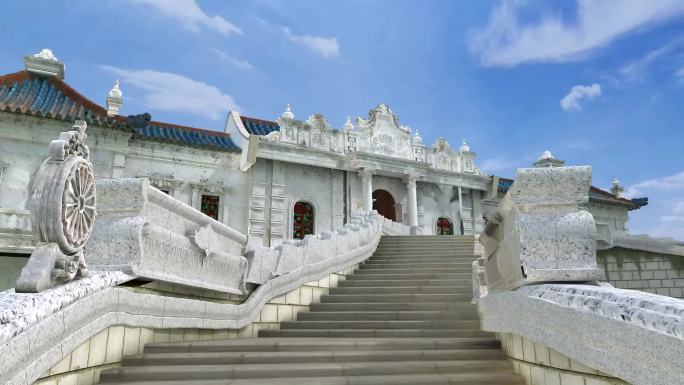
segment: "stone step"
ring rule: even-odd
[[[428,267],[406,268],[393,268],[392,266],[388,267],[382,266],[384,267],[368,267],[361,269],[356,270],[354,275],[375,274],[379,273],[390,274],[392,273],[403,274],[413,273],[418,274],[443,273],[458,273],[463,274],[463,268],[440,268]]]
[[[482,331],[478,328],[476,329],[465,329],[461,330],[449,329],[390,329],[386,330],[378,329],[304,329],[300,330],[296,329],[282,330],[259,330],[259,337],[290,337],[294,338],[307,337],[336,338],[408,338],[425,337],[448,338],[493,338],[494,334]]]
[[[464,311],[445,311],[441,310],[425,311],[381,311],[376,310],[372,311],[318,311],[302,312],[298,313],[297,320],[303,321],[312,320],[321,320],[342,321],[353,320],[360,321],[383,320],[452,320],[455,322],[458,320],[477,320],[478,315],[476,311],[472,310]]]
[[[247,379],[193,380],[188,379],[182,380],[166,380],[162,382],[154,381],[119,381],[107,382],[112,385],[120,384],[135,385],[252,385],[521,385],[525,384],[524,379],[518,375],[502,372],[489,373],[485,371],[480,373],[459,373],[376,375],[370,376],[350,376],[316,377],[262,378],[256,384],[254,379]]]
[[[439,252],[441,253],[433,252],[407,251],[403,252],[386,252],[378,251],[372,258],[376,259],[379,258],[389,258],[397,260],[407,258],[449,258],[453,260],[466,260],[471,259],[473,260],[477,258],[472,252]]]
[[[362,362],[292,363],[265,364],[205,365],[179,365],[138,366],[110,369],[101,373],[100,379],[103,384],[116,380],[153,380],[158,381],[192,379],[247,379],[303,377],[348,376],[394,374],[465,373],[470,373],[482,371],[493,372],[507,372],[512,370],[512,363],[506,360],[463,360],[459,361],[416,361]]]
[[[389,338],[375,338],[371,339],[359,338],[247,338],[239,339],[187,342],[157,343],[150,343],[145,346],[145,353],[155,353],[178,352],[182,353],[199,352],[268,352],[272,351],[289,352],[334,351],[402,350],[462,350],[499,349],[501,345],[499,341],[493,338],[405,338],[401,339]]]
[[[465,314],[472,313],[477,314],[477,306],[468,302],[399,302],[393,303],[389,302],[385,303],[374,302],[360,303],[348,303],[340,302],[338,303],[315,303],[310,305],[310,312],[330,312],[353,311],[450,311],[455,311],[461,314]],[[298,313],[302,315],[307,313]]]
[[[413,361],[473,360],[493,360],[506,359],[505,353],[499,349],[445,349],[441,350],[378,350],[356,351],[308,351],[302,352],[296,351],[250,352],[191,352],[149,353],[123,357],[122,366],[164,365],[200,365],[237,364],[286,363],[311,362],[356,362]]]
[[[362,271],[358,270],[352,275],[346,277],[345,281],[370,280],[431,280],[435,279],[448,280],[460,280],[467,279],[473,275],[470,273],[419,273],[411,274],[410,270],[384,269],[378,269],[376,270],[368,270]]]
[[[375,302],[389,303],[399,302],[401,303],[416,302],[420,303],[425,302],[454,302],[469,303],[472,299],[472,294],[458,294],[453,293],[449,294],[363,294],[333,295],[321,295],[321,303],[327,303],[350,302],[358,303]]]
[[[430,255],[418,253],[411,253],[407,255],[388,254],[384,255],[380,254],[375,255],[368,260],[371,261],[383,260],[398,261],[424,261],[441,262],[445,261],[452,262],[464,262],[467,260],[476,260],[479,256],[472,254],[464,254],[456,256],[452,255]]]
[[[406,268],[410,269],[419,267],[432,268],[456,268],[467,269],[471,268],[472,261],[441,261],[433,262],[429,261],[409,262],[387,260],[373,260],[371,259],[360,265],[359,264],[359,269],[378,268],[392,267],[399,268]]]
[[[451,257],[445,258],[423,258],[418,257],[414,258],[397,259],[391,258],[371,258],[359,266],[375,264],[385,264],[408,265],[415,265],[415,264],[428,266],[431,264],[452,264],[459,267],[470,266],[476,258],[470,259],[461,258],[457,259]]]
[[[280,323],[280,330],[285,330],[294,329],[301,330],[305,329],[310,330],[341,330],[345,329],[364,330],[397,330],[422,329],[420,330],[433,329],[438,329],[445,330],[449,329],[458,330],[479,330],[480,325],[479,320],[392,320],[314,320],[306,321],[301,320],[297,321],[285,321]]]
[[[437,279],[409,280],[349,280],[339,281],[338,287],[390,287],[423,286],[446,286],[451,285],[466,286],[471,284],[471,280],[465,279],[455,279],[451,280]]]
[[[329,288],[329,295],[346,294],[440,294],[463,293],[472,292],[472,288],[468,286],[416,286],[412,287],[345,287]]]

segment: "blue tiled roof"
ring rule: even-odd
[[[142,127],[136,128],[137,135],[146,139],[195,147],[209,148],[220,151],[239,152],[240,148],[235,144],[228,133],[201,129],[158,122],[151,121]]]
[[[77,92],[61,80],[54,77],[39,76],[25,71],[21,71],[16,73],[0,76],[0,110],[61,120],[72,121],[77,119],[100,125],[112,125],[121,124],[120,120],[108,117],[105,109],[89,100]]]
[[[274,131],[279,131],[280,128],[278,123],[273,121],[269,121],[258,119],[241,116],[241,119],[244,126],[249,133],[255,135],[267,135]]]

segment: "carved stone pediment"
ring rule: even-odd
[[[385,104],[380,104],[369,112],[369,116],[367,120],[359,118],[356,121],[356,131],[359,137],[358,145],[359,151],[369,152],[375,154],[408,159],[412,159],[410,128],[400,125],[396,116]]]

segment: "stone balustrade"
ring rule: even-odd
[[[238,294],[245,294],[245,277],[247,270],[247,260],[242,256],[247,240],[244,235],[177,200],[150,185],[148,179],[139,178],[135,179],[101,180],[97,182],[98,200],[98,222],[85,249],[85,256],[94,271],[121,271],[137,277]]]
[[[575,361],[636,385],[680,385],[684,374],[684,301],[653,294],[615,288],[600,281],[603,273],[596,266],[597,231],[590,214],[583,209],[591,178],[591,168],[585,167],[518,169],[516,181],[505,198],[499,210],[479,238],[485,249],[483,257],[473,264],[474,299],[478,304],[483,330],[504,333],[512,333],[541,346],[553,349]]]
[[[393,221],[382,216],[382,224],[383,234],[393,236],[407,236],[411,235],[411,226],[405,225],[405,224]],[[420,235],[422,231],[422,228],[417,228],[417,234],[413,235]]]
[[[209,250],[205,258],[223,258],[215,247],[223,245],[232,253],[238,251],[245,240],[240,234],[224,225],[216,225],[213,220],[154,189],[144,180],[122,180],[118,181],[102,181],[98,186],[98,199],[103,205],[86,254],[92,264],[90,275],[38,293],[24,294],[7,291],[0,293],[0,383],[30,384],[82,344],[108,328],[121,325],[132,328],[167,329],[242,329],[258,319],[265,304],[302,286],[358,264],[372,255],[382,234],[381,217],[376,213],[362,213],[340,231],[307,237],[304,241],[289,242],[277,248],[263,248],[247,254],[251,267],[250,271],[233,270],[221,278],[232,285],[246,280],[259,284],[241,303],[224,303],[138,291],[119,285],[140,276],[202,288],[209,284],[196,281],[198,272],[188,267],[188,263],[197,263],[197,259],[176,260],[172,263],[186,264],[185,272],[181,267],[165,268],[160,264],[165,258],[157,248],[161,241],[179,245],[193,252],[190,257]],[[165,232],[148,227],[163,225]],[[209,225],[212,231],[205,233]]]

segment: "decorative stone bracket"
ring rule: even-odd
[[[61,133],[58,139],[51,142],[49,146],[49,158],[42,163],[35,176],[30,197],[30,209],[34,240],[37,245],[16,283],[16,292],[39,292],[76,278],[86,276],[88,271],[82,249],[90,237],[94,224],[96,213],[96,191],[93,167],[89,160],[89,150],[86,144],[86,122],[77,120],[73,126],[75,130]]]

